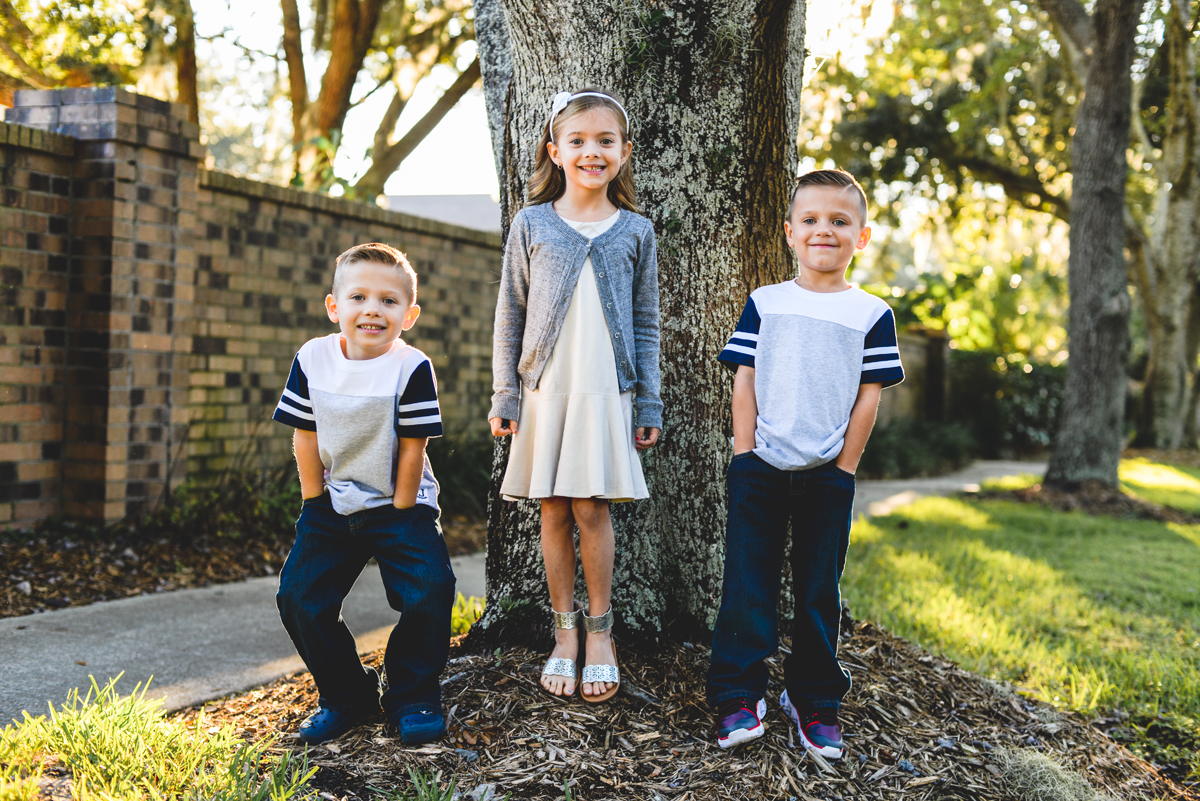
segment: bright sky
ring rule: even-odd
[[[493,159],[482,90],[472,90],[457,104],[388,181],[385,188],[387,194],[498,194],[498,184]],[[875,11],[863,18],[863,0],[840,0],[808,4],[808,48],[815,56],[806,67],[811,72],[815,61],[840,49],[852,50],[865,33],[878,36],[890,24],[891,3],[873,3],[865,7]],[[210,36],[228,28],[247,48],[276,53],[282,36],[280,6],[276,3],[251,2],[234,4],[229,0],[193,0],[198,35]],[[382,91],[348,114],[335,171],[341,177],[350,179],[364,167],[362,156],[372,139],[377,124],[391,97]],[[431,107],[456,77],[451,69],[440,68],[416,89],[398,125],[401,131],[412,125]],[[231,44],[219,40],[200,47],[200,58],[204,58],[206,46],[232,64],[237,53]],[[466,66],[474,56],[473,44],[464,48],[460,66]],[[320,75],[310,62],[309,84],[315,87]],[[311,13],[309,3],[300,3],[302,16]]]

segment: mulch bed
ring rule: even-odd
[[[683,643],[651,659],[618,647],[625,684],[619,697],[604,705],[555,699],[542,691],[537,679],[546,654],[522,649],[469,655],[459,638],[443,680],[444,704],[450,715],[451,735],[438,743],[409,749],[379,720],[369,722],[339,740],[310,750],[309,759],[319,768],[312,782],[328,801],[364,800],[408,785],[408,768],[436,774],[443,785],[454,779],[460,791],[484,798],[490,785],[498,798],[561,800],[568,785],[574,799],[670,799],[674,801],[756,798],[779,799],[961,799],[967,801],[1014,798],[1002,754],[1039,752],[1080,774],[1096,789],[1124,799],[1200,799],[1198,788],[1177,784],[1112,740],[1085,719],[1018,695],[863,621],[846,626],[840,653],[855,682],[841,714],[848,749],[842,761],[829,763],[798,748],[794,731],[776,703],[782,684],[781,657],[772,660],[765,737],[725,753],[716,746],[712,717],[703,696],[707,649]],[[306,672],[203,707],[204,726],[228,724],[250,740],[279,736],[282,748],[299,749],[292,733],[316,705],[316,691]],[[201,710],[179,712],[177,718],[195,722]],[[382,654],[376,652],[367,661],[379,666]]]
[[[278,573],[295,539],[294,530],[285,530],[273,537],[188,536],[182,533],[169,537],[149,538],[133,527],[117,527],[101,534],[81,528],[74,535],[68,526],[61,523],[53,536],[23,536],[11,533],[0,539],[0,561],[3,583],[0,593],[0,619],[150,593],[239,581]],[[486,523],[472,517],[442,518],[446,540],[452,556],[480,551],[486,541]]]
[[[1125,493],[1118,489],[1096,482],[1088,481],[1071,491],[1039,484],[1016,490],[990,490],[974,493],[972,497],[1031,503],[1061,511],[1082,511],[1091,515],[1107,516],[1122,519],[1133,519],[1185,524],[1200,524],[1200,515],[1150,502]]]

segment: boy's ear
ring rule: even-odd
[[[792,228],[789,220],[784,220],[784,228],[785,238],[789,247],[794,246]]]
[[[402,330],[406,331],[412,328],[419,316],[421,310],[419,305],[413,304],[408,311],[402,323]]]
[[[856,246],[857,250],[863,250],[870,240],[872,231],[869,226],[864,226],[860,233]]]
[[[325,300],[325,307],[330,320],[335,323],[339,322],[336,301],[332,294],[328,294]]]

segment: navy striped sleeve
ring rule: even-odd
[[[426,359],[412,372],[400,396],[397,400],[395,425],[396,435],[401,438],[421,438],[441,436],[443,432],[435,380],[430,362]]]
[[[735,329],[728,342],[718,357],[720,362],[735,372],[739,365],[755,367],[755,357],[761,321],[752,297],[747,302]]]
[[[298,355],[294,360],[288,380],[278,405],[273,415],[273,419],[290,426],[309,431],[317,431],[314,412],[309,393],[308,380],[304,373]]]
[[[894,316],[889,307],[867,333],[864,341],[863,362],[860,383],[880,383],[886,388],[900,383],[904,378],[898,347]]]

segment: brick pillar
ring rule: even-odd
[[[66,513],[111,522],[158,503],[186,474],[188,358],[191,348],[195,226],[198,168],[203,155],[197,126],[187,121],[187,107],[132,94],[116,87],[18,92],[6,120],[63,134],[76,140],[68,314],[63,506]]]

